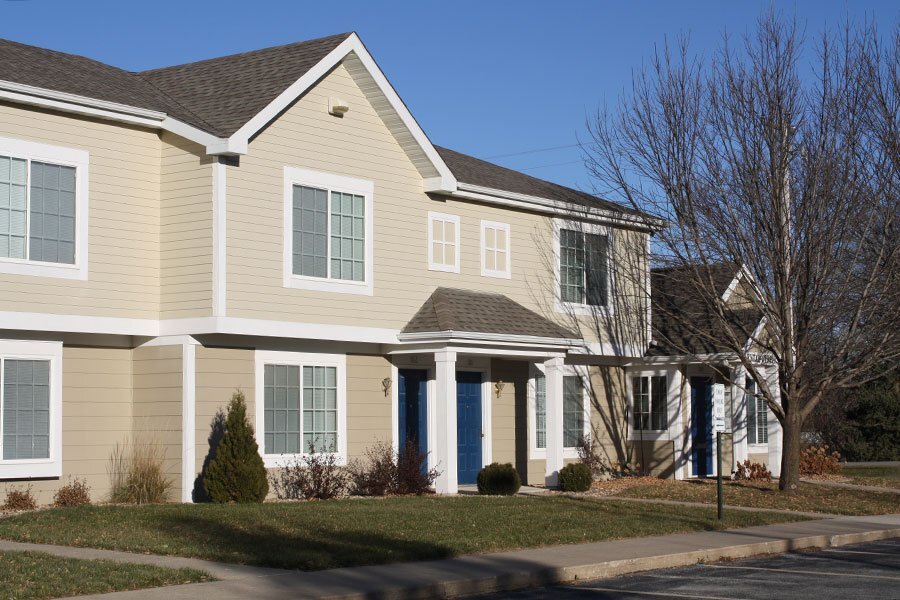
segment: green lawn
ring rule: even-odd
[[[219,561],[309,570],[442,558],[462,554],[673,533],[758,525],[794,520],[800,517],[767,513],[732,513],[723,525],[716,522],[714,509],[659,506],[588,498],[587,497],[417,497],[248,505],[213,505],[93,506],[33,512],[0,520],[0,538],[15,540],[203,558]]]
[[[874,467],[845,467],[841,470],[841,475],[850,479],[855,484],[894,488],[900,489],[900,467],[890,467],[886,466]]]
[[[803,483],[795,494],[785,494],[779,491],[776,482],[767,483],[755,482],[727,482],[723,491],[726,505],[759,508],[766,508],[853,515],[887,514],[900,512],[900,498],[897,494],[873,492]],[[701,502],[716,504],[716,486],[714,480],[700,481],[671,481],[661,484],[637,486],[622,491],[619,495],[625,497]]]
[[[39,600],[87,594],[96,594],[212,580],[204,572],[188,569],[172,569],[143,565],[125,564],[102,560],[82,560],[58,557],[39,552],[22,552],[0,551],[0,600]]]

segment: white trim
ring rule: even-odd
[[[63,370],[62,364],[63,352],[63,344],[59,341],[28,341],[5,339],[0,341],[0,359],[46,360],[50,362],[49,450],[49,459],[2,460],[2,438],[0,438],[0,479],[60,478],[62,474],[62,418]],[[2,431],[3,410],[2,387],[0,385],[0,431]]]
[[[448,168],[373,59],[357,35],[353,33],[339,45],[279,95],[231,136],[228,141],[245,146],[254,135],[276,118],[298,98],[315,85],[350,53],[355,53],[393,109],[439,174],[437,178],[428,178],[424,183],[426,192],[451,191],[456,190],[456,179]]]
[[[428,270],[456,273],[460,273],[460,257],[461,255],[460,238],[461,221],[459,216],[431,211],[428,211],[427,226],[427,250]],[[435,222],[448,223],[453,223],[455,232],[454,249],[455,247],[454,264],[449,265],[442,262],[440,263],[435,262],[433,252],[433,246],[435,242],[433,238],[433,230]],[[448,242],[445,239],[440,242],[444,249]],[[445,228],[442,224],[442,233],[446,234]]]
[[[600,224],[631,228],[642,231],[657,231],[666,227],[666,221],[647,215],[634,215],[630,213],[607,210],[593,207],[581,206],[561,201],[475,185],[459,181],[458,190],[449,195],[455,198],[467,199],[489,204],[510,207],[547,214],[566,219],[577,218]]]
[[[545,399],[545,448],[538,448],[536,445],[536,406],[537,386],[536,384],[538,371],[543,376],[544,370],[543,364],[537,363],[529,363],[529,375],[527,387],[527,416],[529,441],[528,445],[529,451],[528,455],[530,460],[545,460],[547,455],[546,442],[546,396]]]
[[[212,312],[214,317],[224,317],[226,313],[227,291],[226,282],[227,264],[226,241],[226,230],[227,224],[226,211],[227,189],[226,185],[227,173],[227,166],[218,160],[212,164],[212,200],[213,222],[213,270],[212,277],[213,281]]]
[[[415,343],[430,342],[463,343],[461,342],[486,342],[504,345],[524,345],[547,346],[557,348],[583,345],[583,340],[511,334],[489,333],[446,330],[447,331],[402,333],[397,336],[401,342]]]
[[[41,107],[64,112],[78,114],[123,123],[168,131],[204,146],[208,154],[246,154],[246,147],[216,136],[160,112],[133,106],[7,81],[0,79],[0,99],[15,103]]]
[[[193,502],[193,488],[196,472],[196,340],[192,343],[186,342],[182,344],[182,462],[181,466],[182,476],[182,502],[188,503]]]
[[[391,361],[391,388],[390,392],[391,402],[391,447],[396,456],[399,451],[399,372],[400,368],[395,361]],[[426,399],[426,418],[430,418],[430,412],[427,407],[427,397]]]
[[[589,223],[554,219],[552,223],[553,247],[553,268],[555,291],[554,289],[555,308],[558,313],[573,315],[594,315],[599,314],[605,317],[611,317],[614,313],[613,303],[615,294],[614,262],[614,240],[612,227]],[[562,301],[561,294],[560,262],[561,258],[560,233],[562,229],[572,230],[584,234],[592,234],[605,236],[607,241],[607,274],[606,305],[600,306]]]
[[[69,264],[38,261],[27,258],[21,259],[16,258],[0,257],[0,273],[82,280],[88,280],[89,161],[91,157],[87,151],[19,139],[0,137],[0,155],[27,160],[26,207],[26,231],[25,238],[26,256],[30,245],[30,233],[31,161],[46,162],[55,165],[72,167],[76,169],[75,212],[75,235],[74,264]]]
[[[283,287],[308,290],[373,296],[374,291],[374,185],[372,181],[336,174],[284,166],[283,247]],[[326,237],[327,257],[326,262],[327,276],[323,278],[293,274],[293,188],[297,185],[326,189],[328,211]],[[331,266],[331,192],[349,193],[364,196],[364,280],[360,282],[332,278],[330,274]]]
[[[564,378],[573,376],[578,377],[581,382],[583,417],[583,427],[582,436],[592,433],[590,393],[591,387],[590,370],[588,366],[584,365],[570,365],[564,364],[562,374]],[[576,459],[579,457],[577,447],[568,447],[564,445],[563,448],[563,459]],[[565,423],[563,423],[563,445],[565,439]],[[565,386],[563,386],[563,397],[561,400],[564,409],[564,396]]]
[[[303,385],[302,372],[304,366],[336,367],[337,399],[337,428],[338,446],[336,454],[338,464],[347,465],[347,383],[346,354],[332,354],[283,351],[271,351],[255,350],[255,411],[257,443],[266,468],[277,468],[285,466],[308,455],[307,451],[294,454],[265,454],[264,406],[264,365],[269,364],[300,366],[301,376],[301,390]],[[303,440],[302,419],[303,407],[301,395],[300,404],[301,423],[299,435],[301,445]]]
[[[510,224],[486,220],[481,220],[480,225],[480,250],[481,276],[488,277],[511,279],[511,264],[512,260],[511,247],[511,233]],[[486,264],[486,254],[488,250],[486,246],[486,232],[488,229],[495,230],[495,246],[492,250],[497,251],[496,244],[496,232],[504,230],[506,242],[504,251],[505,255],[505,269],[501,270],[495,269],[487,269]]]
[[[627,440],[633,442],[663,440],[667,441],[676,440],[678,429],[677,424],[680,413],[680,379],[677,367],[675,368],[634,368],[626,369],[626,426]],[[634,392],[633,379],[637,377],[644,378],[651,378],[649,383],[650,387],[651,412],[652,414],[652,377],[666,376],[666,416],[666,427],[661,430],[635,430],[634,425]]]

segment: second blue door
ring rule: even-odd
[[[690,381],[691,387],[691,447],[693,476],[702,478],[712,475],[712,453],[713,449],[712,434],[712,383],[710,379],[705,377],[692,377]]]
[[[482,466],[482,374],[473,372],[457,372],[457,433],[458,455],[458,484],[471,484],[476,482],[478,472]]]

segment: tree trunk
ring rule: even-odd
[[[779,481],[779,490],[790,493],[798,489],[800,481],[799,463],[800,457],[802,426],[802,417],[797,410],[793,408],[786,416],[782,425],[782,432],[783,436],[782,447],[781,470]]]

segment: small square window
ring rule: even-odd
[[[481,221],[481,255],[482,265],[481,272],[482,276],[504,278],[509,278],[511,274],[510,239],[510,228],[508,224],[485,221]]]
[[[428,258],[429,270],[460,273],[460,216],[428,212],[429,223],[428,230]]]

